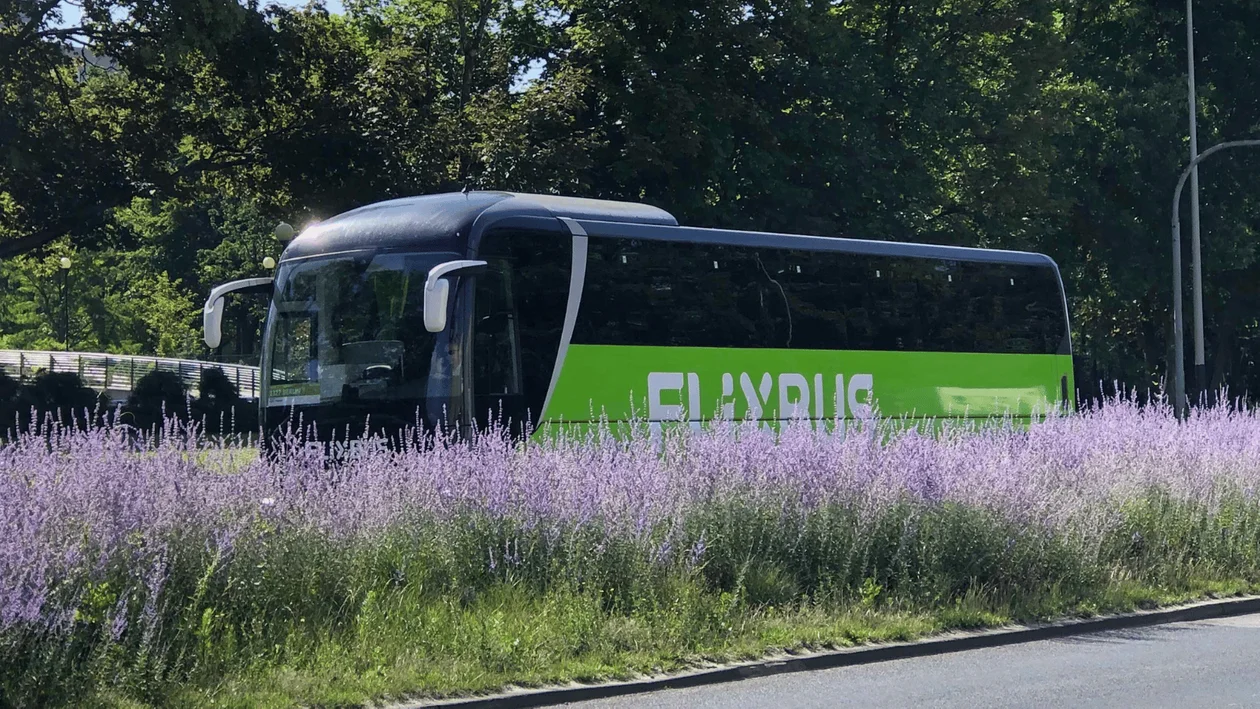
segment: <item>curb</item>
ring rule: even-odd
[[[652,692],[662,690],[718,684],[751,678],[928,656],[1145,626],[1218,618],[1260,612],[1260,595],[1237,598],[1204,601],[1166,609],[1120,614],[1090,619],[1074,619],[1034,626],[952,633],[918,641],[869,645],[808,654],[790,655],[641,679],[588,685],[578,684],[532,689],[515,689],[501,694],[440,700],[391,703],[392,709],[419,709],[427,707],[458,709],[522,709]]]

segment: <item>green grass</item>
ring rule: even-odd
[[[527,687],[620,680],[766,656],[829,650],[873,643],[916,640],[947,631],[984,628],[1147,609],[1211,597],[1228,597],[1260,591],[1260,584],[1239,578],[1195,576],[1155,585],[1116,580],[1084,595],[1062,594],[1053,589],[1010,599],[975,588],[951,602],[924,607],[903,599],[887,598],[869,583],[863,596],[847,602],[824,598],[778,606],[749,604],[745,591],[717,592],[706,588],[699,577],[669,579],[657,599],[645,599],[632,613],[613,611],[601,595],[555,589],[539,592],[525,583],[496,583],[464,598],[432,597],[420,589],[406,588],[365,596],[343,633],[304,627],[300,618],[286,634],[286,647],[260,648],[257,643],[225,642],[211,654],[244,652],[228,663],[156,689],[147,701],[112,690],[83,698],[86,707],[353,707],[383,700],[433,698],[496,692],[510,686]]]
[[[185,454],[195,465],[228,473],[238,472],[257,460],[259,455],[258,447],[232,446],[234,447],[215,448],[196,450]]]
[[[184,707],[351,707],[382,699],[429,698],[492,692],[510,686],[535,687],[565,683],[619,680],[777,654],[819,651],[872,643],[915,640],[946,631],[1127,611],[1258,591],[1256,583],[1225,579],[1191,579],[1174,586],[1154,587],[1127,582],[1105,587],[1097,595],[1071,601],[1051,595],[1015,604],[974,593],[950,606],[928,610],[889,605],[810,603],[789,608],[749,607],[728,594],[708,594],[696,588],[680,588],[677,602],[659,612],[626,616],[603,611],[598,597],[565,593],[535,594],[515,585],[496,586],[467,606],[446,602],[419,604],[403,593],[361,611],[354,638],[319,638],[301,652],[302,662],[271,665],[264,661],[220,679],[204,678],[165,697],[161,703]],[[137,707],[146,705],[102,697],[97,700],[103,706]]]
[[[151,633],[143,628],[143,571],[122,559],[114,577],[73,590],[81,600],[72,636],[53,642],[40,633],[0,635],[0,697],[21,698],[17,706],[176,707],[350,707],[378,701],[494,692],[506,687],[614,680],[777,654],[922,638],[935,633],[1112,613],[1260,591],[1260,506],[1245,497],[1232,498],[1210,507],[1171,500],[1156,492],[1125,503],[1121,521],[1094,538],[1025,527],[986,510],[955,505],[893,505],[872,520],[843,505],[800,512],[765,501],[733,500],[697,508],[677,524],[674,551],[663,557],[656,530],[635,538],[588,526],[544,529],[464,514],[447,519],[406,518],[365,538],[339,539],[299,527],[277,527],[265,522],[238,539],[229,558],[212,554],[198,529],[171,540],[167,578]],[[109,615],[122,598],[132,610],[130,630],[116,642],[108,639]],[[511,548],[513,563],[487,564],[487,551]],[[689,550],[698,539],[706,540],[702,564],[691,565]]]

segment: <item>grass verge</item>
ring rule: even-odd
[[[355,706],[370,702],[490,692],[508,686],[624,678],[779,653],[921,637],[944,631],[1121,611],[1255,591],[1260,581],[1260,428],[1251,415],[1222,411],[1188,424],[1122,406],[1096,416],[942,437],[817,436],[807,432],[684,435],[661,443],[602,441],[520,448],[487,437],[466,445],[392,451],[379,446],[332,465],[300,446],[264,465],[249,464],[250,450],[201,451],[174,438],[140,456],[123,431],[101,430],[52,442],[31,437],[0,452],[0,706],[201,707]]]
[[[652,613],[627,615],[606,612],[600,598],[588,594],[555,592],[540,595],[514,583],[488,588],[472,603],[419,602],[406,591],[375,600],[359,612],[358,631],[349,638],[313,638],[306,648],[289,647],[291,662],[272,664],[264,656],[220,678],[199,677],[146,702],[112,693],[94,695],[87,704],[100,707],[134,708],[155,706],[252,708],[313,707],[358,707],[384,701],[419,700],[494,692],[510,686],[535,687],[566,683],[620,680],[772,655],[836,649],[871,643],[917,640],[944,632],[1148,609],[1208,598],[1230,597],[1260,591],[1260,584],[1240,579],[1193,577],[1162,586],[1117,581],[1084,598],[1066,599],[1051,591],[1037,598],[999,599],[978,590],[942,608],[914,608],[912,604],[870,596],[855,603],[820,601],[784,607],[750,606],[731,593],[708,593],[697,587],[679,586],[673,603]]]

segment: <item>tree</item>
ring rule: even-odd
[[[277,219],[302,224],[381,199],[474,186],[637,200],[658,204],[691,224],[1037,250],[1059,262],[1069,295],[1081,385],[1117,378],[1137,388],[1159,385],[1170,348],[1166,201],[1185,160],[1184,7],[1156,0],[933,0],[601,2],[590,0],[352,0],[344,16],[219,0],[116,4],[87,0],[82,19],[67,27],[55,4],[14,0],[0,30],[0,254],[27,254],[0,265],[0,341],[15,346],[53,346],[51,256],[73,250],[87,305],[72,304],[72,325],[86,348],[196,352],[194,312],[211,283],[256,273],[262,256],[276,254],[269,232]],[[1202,169],[1209,352],[1214,383],[1255,390],[1260,299],[1255,184],[1260,157],[1238,154]],[[1200,140],[1205,144],[1260,132],[1256,55],[1260,23],[1254,0],[1225,0],[1199,9]],[[115,61],[116,70],[86,68],[68,49],[85,44]],[[160,303],[144,312],[122,302],[126,293],[158,294]],[[244,318],[262,316],[243,308],[237,340],[258,339]],[[528,85],[520,80],[528,67],[540,72]]]
[[[240,137],[242,117],[238,108],[266,101],[266,85],[254,78],[275,60],[274,36],[256,7],[229,0],[181,0],[140,3],[84,0],[78,21],[67,25],[64,5],[54,0],[14,0],[5,5],[0,24],[0,159],[0,206],[0,257],[25,252],[67,235],[80,242],[98,233],[108,225],[110,212],[140,194],[188,194],[202,177],[250,163],[258,157]],[[188,110],[217,87],[238,100],[214,110]],[[83,66],[83,46],[114,63],[109,69]]]

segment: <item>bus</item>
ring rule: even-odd
[[[225,297],[253,292],[271,297],[262,340],[260,407],[264,438],[297,423],[326,442],[414,430],[470,432],[498,425],[521,437],[541,428],[630,421],[700,425],[715,419],[843,421],[873,417],[931,418],[1032,417],[1075,406],[1068,313],[1060,274],[1052,258],[1033,253],[845,238],[688,227],[658,207],[626,202],[501,192],[467,191],[390,200],[350,211],[305,228],[285,246],[272,277],[244,279],[214,287],[204,307],[205,344],[219,347]]]

